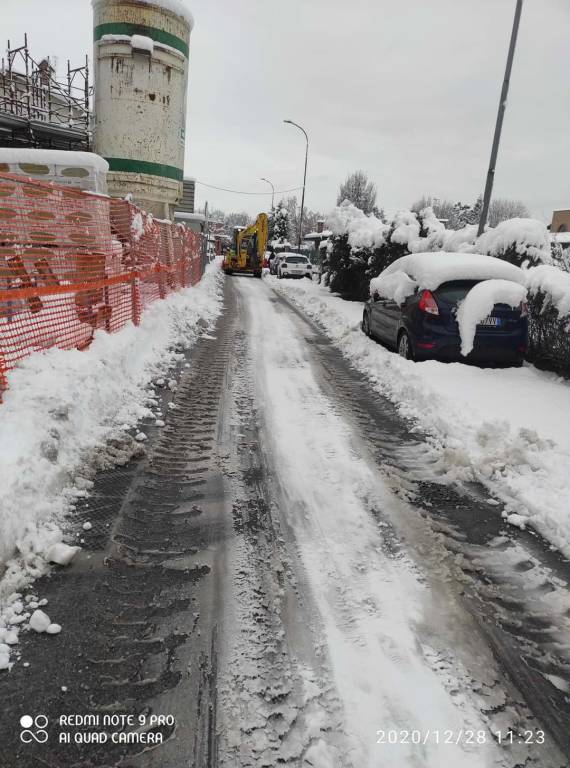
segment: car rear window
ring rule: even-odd
[[[307,259],[306,257],[298,256],[291,256],[286,258],[287,263],[307,263]]]
[[[455,281],[442,284],[435,292],[434,292],[437,298],[449,303],[457,303],[463,300],[467,294],[479,281]]]

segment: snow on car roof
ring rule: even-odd
[[[457,280],[477,280],[498,279],[509,280],[524,285],[526,281],[524,272],[520,268],[501,259],[480,254],[444,252],[428,252],[407,255],[397,260],[381,273],[381,277],[401,271],[406,273],[417,282],[419,288],[433,290],[446,282]]]

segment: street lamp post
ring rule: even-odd
[[[298,246],[299,253],[301,248],[302,234],[303,221],[306,180],[308,156],[308,151],[309,143],[308,136],[304,128],[291,120],[288,119],[283,122],[293,125],[302,131],[306,139],[306,145],[303,186],[301,208],[299,229]]]
[[[482,235],[487,221],[489,208],[493,187],[498,152],[501,136],[503,122],[506,106],[512,68],[523,4],[523,0],[517,0],[514,20],[507,61],[505,75],[502,88],[489,167],[487,177],[483,203],[478,230],[478,236]]]
[[[274,186],[272,182],[265,178],[261,178],[261,180],[271,185],[272,191],[272,200],[271,209],[273,212],[274,208],[274,200],[275,190]]]

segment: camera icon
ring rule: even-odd
[[[49,737],[46,729],[48,724],[48,717],[40,714],[34,717],[27,715],[23,715],[20,719],[20,725],[22,729],[20,736],[21,741],[26,744],[30,744],[34,741],[40,744],[45,744]]]

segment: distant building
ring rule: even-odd
[[[553,216],[550,230],[552,234],[559,233],[570,232],[570,210],[558,210],[553,212]]]
[[[314,246],[314,250],[311,256],[313,261],[317,264],[320,260],[320,254],[321,248],[325,246],[329,238],[332,234],[332,232],[323,228],[325,223],[322,219],[317,222],[317,230],[304,236],[304,241],[312,242]]]

